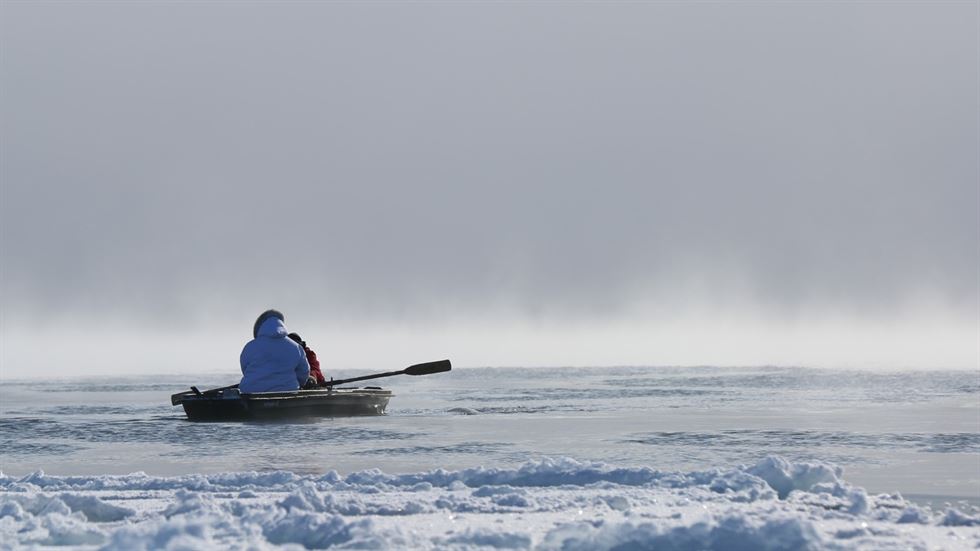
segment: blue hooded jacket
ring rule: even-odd
[[[297,391],[307,380],[310,368],[304,350],[295,342],[287,337],[288,333],[283,322],[275,317],[269,317],[259,325],[256,338],[245,345],[240,356],[240,362],[243,375],[239,387],[240,392],[245,393],[283,391]]]

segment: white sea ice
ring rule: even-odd
[[[18,479],[0,474],[0,540],[6,549],[67,546],[78,549],[328,549],[531,549],[556,550],[651,549],[974,549],[980,546],[980,515],[977,511],[948,508],[937,510],[912,504],[896,494],[873,496],[841,479],[841,469],[825,464],[791,463],[775,456],[753,465],[691,472],[668,472],[646,467],[619,467],[564,458],[535,460],[513,469],[486,467],[453,471],[442,469],[400,475],[371,470],[344,475],[303,476],[288,472],[228,473],[163,478],[138,473],[124,476],[51,476],[38,472]]]

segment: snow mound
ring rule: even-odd
[[[789,516],[777,516],[767,519],[753,519],[738,514],[719,518],[710,518],[685,525],[672,526],[649,522],[640,524],[624,523],[603,525],[595,527],[587,523],[579,523],[560,527],[552,530],[545,537],[540,549],[560,551],[579,551],[623,549],[696,549],[737,551],[794,550],[822,549],[829,546],[810,520]]]
[[[544,458],[513,468],[485,467],[393,474],[371,469],[342,476],[333,471],[317,477],[285,472],[255,472],[159,477],[138,473],[122,476],[49,476],[40,471],[18,479],[0,474],[0,540],[5,548],[61,547],[120,550],[163,549],[285,548],[622,550],[627,549],[868,549],[872,548],[969,549],[980,546],[980,511],[956,509],[934,510],[909,503],[898,494],[873,496],[843,480],[841,468],[818,463],[792,463],[778,457],[769,457],[754,465],[692,472],[667,472],[648,467],[623,467],[564,458]]]

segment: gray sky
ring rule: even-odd
[[[40,368],[79,373],[140,369],[198,370],[202,358],[232,372],[255,315],[274,306],[335,366],[384,366],[450,356],[466,365],[774,363],[980,368],[980,200],[978,164],[978,6],[977,2],[491,3],[4,2],[0,5],[2,374],[29,374]],[[125,359],[101,351],[106,340],[127,351]],[[65,345],[38,358],[38,346]]]

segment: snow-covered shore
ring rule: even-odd
[[[17,478],[0,474],[0,538],[5,549],[64,546],[91,549],[212,549],[216,548],[501,549],[974,549],[980,546],[980,512],[970,506],[935,509],[910,503],[899,495],[873,495],[842,480],[840,468],[818,463],[790,463],[775,456],[753,465],[692,472],[669,472],[648,468],[626,468],[561,458],[528,462],[518,468],[478,468],[454,471],[440,469],[410,474],[388,474],[375,469],[342,475],[305,476],[283,471],[156,477],[139,473],[122,476],[49,476],[40,472]]]

